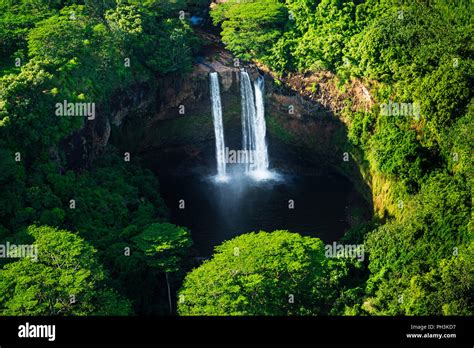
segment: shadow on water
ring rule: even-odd
[[[338,175],[310,175],[298,176],[282,173],[277,179],[257,182],[245,175],[231,175],[229,182],[216,182],[213,177],[195,171],[190,174],[178,177],[161,179],[162,193],[171,211],[171,221],[176,224],[188,227],[191,232],[195,248],[199,256],[210,256],[215,246],[240,234],[255,231],[271,231],[282,229],[320,238],[327,243],[338,240],[350,226],[348,217],[353,205],[357,205],[357,193],[347,179]],[[178,205],[180,200],[184,200],[184,209]]]

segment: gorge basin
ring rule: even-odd
[[[338,147],[327,145],[337,126],[332,120],[309,120],[305,122],[294,119],[288,121],[287,115],[280,115],[283,103],[266,95],[264,78],[260,75],[252,79],[247,72],[241,71],[227,76],[232,87],[226,91],[222,82],[222,76],[214,72],[205,76],[206,83],[201,86],[190,86],[190,89],[208,88],[209,92],[189,103],[186,116],[160,119],[154,122],[148,128],[139,153],[147,165],[157,176],[160,182],[160,192],[170,210],[170,223],[189,228],[194,244],[194,254],[200,257],[210,257],[213,253],[214,247],[241,234],[252,232],[283,230],[320,238],[325,243],[331,243],[340,239],[350,227],[370,217],[370,209],[351,181],[328,163],[328,153],[338,153]],[[317,139],[318,150],[323,156],[307,156],[306,142],[298,143],[280,135],[299,131],[302,139]],[[226,149],[241,150],[254,155],[252,163],[227,161]],[[273,120],[267,132],[267,119]],[[310,129],[314,133],[306,134]],[[161,113],[166,116],[166,109]]]
[[[244,175],[240,177],[233,176],[230,181],[219,183],[198,169],[190,173],[176,177],[161,178],[161,192],[170,210],[172,223],[187,227],[191,232],[195,250],[200,257],[207,257],[212,254],[214,247],[229,239],[248,232],[264,230],[269,232],[280,229],[320,238],[323,242],[328,243],[339,239],[350,226],[349,216],[358,195],[349,181],[340,175],[296,175],[280,173],[280,180],[256,181]],[[184,209],[180,209],[179,200],[184,200]],[[291,199],[294,203],[294,208],[290,209]]]

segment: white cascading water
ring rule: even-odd
[[[215,141],[216,149],[217,173],[217,181],[227,181],[226,168],[225,148],[224,133],[223,123],[222,116],[222,110],[220,94],[219,80],[218,75],[216,72],[210,73],[210,80],[212,108],[212,112],[216,142]]]
[[[255,103],[256,107],[255,128],[255,147],[256,155],[255,166],[254,170],[258,172],[266,172],[269,166],[268,153],[266,141],[266,125],[265,121],[264,98],[263,100],[264,92],[264,81],[263,77],[259,77],[254,83],[255,89]]]
[[[252,158],[252,163],[246,163],[246,172],[257,180],[267,179],[272,175],[268,170],[269,164],[266,140],[266,128],[263,96],[264,82],[263,78],[259,77],[254,83],[255,91],[255,99],[250,78],[247,72],[241,71],[241,92],[242,114],[242,129],[243,137],[242,142],[243,148],[246,152],[248,157]]]

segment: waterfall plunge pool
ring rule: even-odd
[[[338,174],[296,175],[278,170],[279,176],[277,180],[257,181],[246,175],[230,175],[227,182],[216,182],[208,169],[203,167],[194,170],[184,175],[164,177],[160,178],[162,196],[170,209],[171,222],[188,228],[191,232],[195,250],[200,257],[208,257],[212,254],[213,248],[224,241],[245,233],[262,230],[269,232],[280,229],[320,238],[326,243],[337,241],[350,227],[354,212],[365,211],[364,202],[349,180]]]

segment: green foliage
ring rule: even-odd
[[[146,227],[142,233],[134,237],[133,239],[137,246],[147,257],[150,266],[164,272],[175,272],[180,269],[180,265],[188,250],[192,243],[189,233],[186,229],[167,223],[155,223]]]
[[[52,16],[37,24],[37,27],[30,31],[28,37],[28,52],[30,57],[35,57],[45,61],[51,64],[60,64],[87,53],[87,46],[82,42],[90,36],[89,18],[84,15],[84,6],[73,6],[62,10],[60,14]]]
[[[168,214],[158,193],[158,184],[151,174],[131,164],[125,168],[123,160],[107,156],[100,158],[93,171],[74,172],[63,170],[64,163],[53,164],[50,160],[51,151],[57,151],[58,143],[83,124],[84,120],[77,117],[59,117],[55,115],[55,102],[85,100],[99,103],[106,100],[114,91],[134,82],[133,78],[143,79],[156,73],[184,71],[190,67],[190,50],[176,51],[170,48],[157,55],[151,43],[155,39],[179,49],[185,47],[189,32],[184,23],[173,20],[158,21],[155,15],[140,10],[141,30],[116,34],[120,29],[109,27],[86,14],[86,8],[77,6],[63,9],[52,17],[40,22],[29,32],[28,39],[30,61],[22,66],[17,75],[11,74],[0,78],[0,166],[2,170],[2,194],[0,198],[1,236],[9,236],[32,223],[50,225],[77,231],[100,250],[99,259],[113,270],[118,263],[123,273],[113,273],[109,282],[133,299],[135,308],[139,313],[148,309],[158,311],[156,306],[150,302],[151,294],[135,291],[133,285],[148,271],[145,264],[130,258],[133,269],[124,262],[124,248],[131,243],[132,235],[124,234],[121,240],[116,239],[125,229],[136,231],[164,218]],[[124,63],[124,57],[129,57],[136,73],[132,76]],[[114,302],[113,294],[101,293],[103,301]],[[119,19],[124,28],[131,28],[126,15]],[[134,41],[141,41],[145,51],[133,46]],[[14,162],[15,153],[21,153],[21,162]],[[70,199],[75,199],[76,209],[70,209]],[[104,306],[100,314],[114,313]],[[156,280],[150,280],[150,290],[156,285]],[[171,55],[173,52],[180,55],[179,59]],[[74,20],[70,17],[74,10]],[[155,296],[152,301],[160,300]]]
[[[473,254],[474,243],[467,244],[467,249],[464,247],[457,251],[455,256],[448,257],[441,260],[436,268],[434,268],[429,272],[422,275],[414,275],[411,279],[410,286],[406,291],[409,295],[408,301],[402,307],[407,315],[432,315],[433,313],[445,315],[471,315],[473,311],[473,304],[471,299],[474,281]]]
[[[0,0],[0,38],[2,42],[0,66],[0,182],[2,193],[0,197],[0,238],[16,239],[27,226],[34,224],[75,231],[98,250],[97,259],[109,269],[111,276],[105,280],[101,266],[94,264],[90,277],[97,277],[101,284],[118,289],[132,300],[134,308],[138,313],[159,313],[161,297],[151,294],[161,291],[157,279],[147,279],[147,291],[139,291],[133,285],[146,278],[150,270],[141,251],[136,249],[132,239],[154,223],[163,222],[167,215],[167,210],[158,192],[159,186],[155,177],[149,172],[141,169],[138,163],[124,163],[123,159],[111,153],[110,148],[89,168],[81,168],[77,171],[70,170],[72,160],[61,143],[78,129],[87,127],[85,117],[58,117],[55,112],[57,102],[94,102],[99,110],[97,117],[103,121],[107,116],[111,96],[137,83],[153,83],[158,76],[168,74],[184,74],[192,68],[192,54],[199,44],[186,21],[178,20],[177,9],[183,9],[186,2],[93,0],[75,1]],[[85,308],[59,309],[60,313],[109,315],[130,313],[128,301],[121,300],[115,292],[101,287],[93,295],[86,289],[92,303],[83,302]],[[46,281],[47,268],[31,268],[31,282]],[[163,253],[161,261],[177,267],[175,254]],[[12,297],[15,290],[15,282],[4,283],[5,298]],[[27,259],[4,267],[26,267]],[[8,313],[16,313],[14,308],[20,301],[15,297]],[[51,284],[61,281],[60,274],[52,274]],[[21,57],[21,66],[14,67],[14,57]],[[48,314],[41,305],[34,314]],[[125,255],[126,248],[134,249],[129,257]],[[86,287],[79,278],[77,285]],[[30,284],[25,275],[25,286]],[[32,289],[31,296],[38,296]]]
[[[0,272],[0,314],[5,315],[91,315],[95,314],[120,315],[131,315],[130,303],[115,292],[104,286],[105,274],[95,257],[95,250],[82,239],[71,232],[56,229],[46,226],[31,226],[28,230],[29,234],[34,237],[34,244],[37,249],[37,258],[29,257],[7,264]]]
[[[472,262],[468,261],[472,251],[472,243],[467,226],[470,220],[471,208],[470,196],[466,189],[466,184],[462,179],[444,174],[438,173],[431,176],[422,186],[419,194],[404,208],[405,212],[402,219],[390,222],[369,233],[366,243],[370,256],[369,268],[371,272],[367,285],[369,308],[371,314],[396,315],[401,314],[410,315],[464,315],[472,312],[472,303],[469,298],[473,283],[472,272]],[[454,273],[450,275],[448,269],[452,269]]]
[[[310,315],[327,313],[331,310],[332,302],[337,296],[341,281],[348,273],[348,267],[339,262],[326,259],[322,242],[318,239],[307,237],[285,231],[277,231],[270,233],[262,232],[245,234],[228,241],[217,247],[212,259],[207,261],[187,275],[182,288],[179,293],[178,313],[182,315]]]
[[[113,38],[121,44],[123,50],[122,54],[124,58],[130,58],[132,64],[142,64],[145,69],[150,69],[154,72],[163,74],[171,72],[189,72],[192,65],[191,53],[196,49],[197,43],[188,24],[182,20],[170,18],[163,18],[160,13],[137,5],[124,5],[120,4],[116,9],[108,11],[105,16],[111,29]]]
[[[447,132],[443,134],[443,139],[440,141],[444,144],[443,153],[444,157],[446,158],[451,170],[456,173],[465,174],[468,181],[473,187],[474,173],[474,161],[472,155],[474,140],[474,102],[471,98],[466,114],[458,119],[452,127]]]
[[[2,102],[0,106],[0,123],[1,143],[5,144],[14,151],[20,151],[25,156],[29,155],[31,159],[39,157],[38,152],[41,148],[51,146],[69,133],[81,123],[77,118],[57,117],[54,113],[54,100],[51,95],[45,92],[53,83],[53,75],[45,71],[40,65],[33,62],[28,62],[17,76],[8,75],[0,79],[0,98]]]
[[[8,233],[7,224],[6,222],[20,210],[23,202],[21,198],[25,191],[25,186],[24,181],[25,177],[24,168],[16,163],[14,160],[14,154],[1,148],[0,150],[0,187],[2,188],[2,192],[0,200],[0,238],[4,237]]]
[[[9,231],[17,231],[30,224],[48,224],[62,228],[77,230],[80,235],[99,250],[98,257],[111,272],[111,277],[108,281],[132,299],[136,310],[141,313],[147,305],[142,298],[148,295],[144,292],[136,292],[133,285],[138,281],[130,282],[133,277],[143,278],[147,271],[146,263],[138,253],[132,252],[133,257],[124,256],[124,248],[133,246],[132,239],[139,231],[154,222],[163,220],[167,215],[167,210],[158,192],[159,188],[156,178],[148,171],[144,171],[131,163],[124,165],[123,159],[112,154],[107,154],[98,160],[93,171],[85,171],[81,174],[70,171],[60,173],[54,165],[44,165],[37,167],[34,175],[22,176],[23,166],[13,161],[14,155],[3,151],[0,164],[4,169],[4,180],[9,180],[0,199],[4,236],[11,236]],[[70,203],[71,198],[75,200],[75,208],[71,210]]]
[[[132,5],[119,4],[114,10],[110,10],[106,12],[105,17],[109,25],[113,31],[117,31],[122,32],[124,36],[128,35],[139,34],[143,32],[142,27],[142,22],[140,14],[137,7]]]
[[[287,18],[287,13],[284,6],[275,0],[260,0],[258,1],[229,5],[226,11],[222,15],[226,18],[222,23],[222,40],[233,53],[238,57],[248,60],[254,57],[266,61],[270,52],[269,47],[280,37]]]
[[[416,132],[413,130],[403,130],[397,127],[393,121],[387,120],[370,139],[370,149],[373,162],[377,164],[377,169],[382,173],[393,176],[403,181],[408,188],[412,188],[422,180],[424,163],[426,156],[424,156],[424,151],[420,144],[416,139]]]
[[[441,147],[445,146],[442,139],[443,135],[446,131],[459,117],[465,113],[467,104],[472,100],[472,76],[474,76],[474,63],[472,60],[468,61],[460,61],[458,66],[454,67],[452,59],[443,61],[440,66],[430,74],[424,77],[419,83],[415,90],[415,98],[420,101],[421,114],[426,118],[426,125],[428,134],[426,139],[429,144],[435,143],[439,143]]]
[[[473,312],[469,293],[472,289],[472,265],[468,260],[473,251],[467,233],[474,172],[472,157],[473,143],[473,104],[472,100],[473,50],[472,2],[464,1],[401,2],[392,0],[353,1],[349,0],[282,0],[290,16],[276,39],[266,41],[259,49],[231,42],[240,28],[231,14],[233,10],[239,14],[238,21],[245,31],[246,20],[254,17],[245,11],[249,5],[230,2],[214,6],[211,14],[216,24],[221,24],[224,41],[232,52],[266,64],[279,75],[327,69],[336,73],[340,79],[349,82],[355,77],[371,88],[371,95],[375,103],[417,103],[421,115],[384,115],[376,105],[371,111],[345,112],[349,141],[358,148],[361,160],[369,162],[367,177],[383,177],[390,182],[393,199],[403,198],[404,204],[398,220],[390,220],[373,231],[365,227],[354,229],[351,235],[359,240],[366,234],[370,253],[370,276],[366,290],[365,311],[374,314],[439,315],[468,314]],[[344,303],[346,315],[360,313],[358,305],[347,305],[359,299],[364,290],[355,286],[338,299],[339,303]],[[266,33],[265,27],[253,27],[255,38]],[[453,248],[457,248],[458,256],[453,256]]]
[[[325,258],[321,241],[284,231],[252,233],[233,239],[216,248],[216,255],[186,276],[177,310],[182,315],[293,315],[335,314],[472,315],[472,233],[470,225],[474,171],[472,157],[474,104],[472,100],[473,52],[472,2],[416,1],[402,4],[394,0],[274,0],[232,1],[212,5],[211,17],[222,29],[222,40],[237,57],[262,62],[279,74],[330,69],[347,83],[354,77],[375,86],[371,91],[374,102],[417,102],[420,106],[421,118],[377,115],[377,106],[367,112],[347,112],[349,140],[370,164],[371,175],[384,176],[393,183],[394,196],[406,200],[397,220],[389,216],[384,224],[371,223],[353,228],[345,238],[360,243],[365,236],[370,258],[367,273],[358,262]],[[136,163],[125,164],[121,158],[108,152],[88,169],[70,170],[60,142],[85,125],[84,118],[55,116],[56,102],[94,101],[105,115],[110,96],[137,83],[149,83],[164,75],[189,73],[198,42],[187,22],[178,18],[178,10],[200,6],[201,1],[131,0],[126,1],[0,0],[0,190],[0,239],[33,242],[39,246],[39,260],[23,259],[5,264],[0,271],[0,313],[6,315],[131,315],[130,298],[136,313],[155,314],[167,311],[164,288],[157,274],[182,274],[191,242],[187,229],[164,223],[167,215],[155,177]],[[70,295],[76,296],[76,305],[69,304]],[[21,232],[32,224],[43,226],[28,228],[29,234]],[[14,58],[20,58],[21,66],[14,66]],[[138,282],[148,285],[137,289]],[[71,209],[71,198],[77,206]]]
[[[70,102],[81,101],[93,102],[99,104],[106,101],[116,90],[141,80],[146,80],[157,74],[185,72],[190,70],[192,63],[191,53],[196,48],[197,42],[192,36],[189,26],[184,21],[163,18],[137,5],[120,5],[115,9],[106,11],[107,25],[97,18],[88,16],[85,6],[75,5],[63,8],[57,13],[37,23],[35,27],[28,31],[28,56],[31,60],[22,65],[18,74],[11,74],[0,77],[0,128],[1,138],[12,149],[19,151],[27,149],[47,149],[84,124],[84,119],[77,117],[59,117],[55,115],[55,104],[66,100]],[[37,153],[30,151],[22,151],[34,158],[40,157]],[[129,59],[130,67],[125,64],[125,59]],[[156,42],[161,49],[156,49]]]
[[[368,142],[370,138],[373,133],[374,127],[374,121],[376,116],[372,113],[359,112],[351,113],[351,124],[348,130],[348,138],[351,142],[353,144],[357,146],[364,147]]]
[[[0,28],[0,41],[2,44],[0,47],[0,69],[3,64],[9,64],[4,60],[12,60],[13,56],[17,51],[26,49],[26,36],[29,30],[35,26],[35,23],[51,15],[53,12],[46,2],[38,0],[1,0],[0,3]]]
[[[266,63],[270,65],[275,71],[278,75],[282,75],[286,71],[295,69],[296,64],[295,59],[291,53],[295,50],[298,41],[294,32],[288,31],[283,34],[270,49],[270,53],[266,59]]]
[[[176,276],[177,272],[182,271],[184,264],[185,257],[189,253],[189,249],[192,243],[189,232],[184,228],[173,225],[169,223],[153,223],[145,228],[143,232],[132,238],[139,251],[143,253],[144,257],[143,259],[155,274],[163,274],[164,272],[168,291],[168,297],[170,312],[172,314],[171,286],[169,273]],[[176,277],[171,277],[172,282]]]
[[[343,1],[339,0],[323,0],[318,5],[314,14],[311,14],[303,31],[293,54],[296,57],[298,70],[316,69],[320,68],[333,69],[337,65],[342,63],[343,48],[350,37],[354,32],[354,16],[355,6],[352,0]]]

